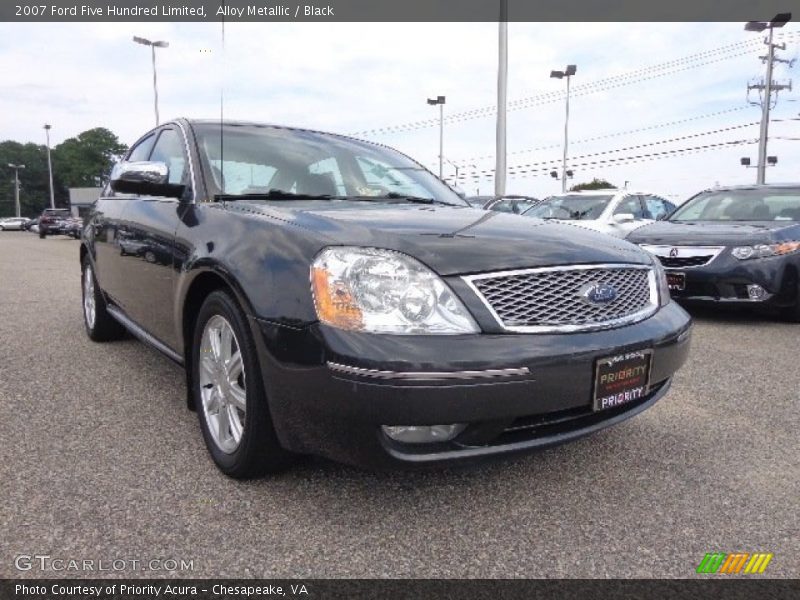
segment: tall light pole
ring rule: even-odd
[[[44,127],[46,133],[47,149],[47,157],[49,176],[49,183],[50,205],[51,208],[55,208],[54,199],[53,174],[52,168],[51,155],[49,133],[51,126],[50,124],[45,124]]]
[[[435,98],[427,98],[427,104],[432,106],[439,105],[440,109],[440,118],[439,161],[439,178],[443,179],[443,162],[444,158],[443,153],[443,109],[445,102],[445,96],[438,96]]]
[[[138,36],[134,36],[133,41],[151,48],[153,75],[154,103],[156,125],[160,124],[159,123],[158,95],[157,86],[156,59],[155,56],[155,48],[165,48],[169,47],[169,43],[165,41],[152,41]]]
[[[767,147],[770,107],[773,88],[777,91],[787,86],[774,86],[772,79],[776,48],[785,49],[785,44],[781,45],[773,43],[774,28],[783,27],[791,18],[791,13],[782,13],[777,15],[769,22],[752,21],[745,24],[745,31],[762,32],[766,29],[770,30],[764,44],[768,45],[768,52],[764,59],[766,63],[766,76],[763,85],[757,85],[749,86],[750,89],[764,89],[763,99],[761,103],[762,113],[760,128],[757,173],[757,184],[764,184],[767,162]]]
[[[506,173],[507,167],[506,156],[507,142],[506,137],[508,54],[508,0],[500,0],[500,13],[498,35],[498,67],[497,90],[496,146],[495,185],[495,195],[499,197],[505,195],[506,183]]]
[[[554,70],[550,72],[550,77],[560,79],[566,78],[566,102],[564,132],[564,141],[561,178],[562,184],[562,192],[566,192],[567,168],[568,142],[569,103],[570,83],[570,78],[576,74],[576,65],[568,65],[564,71],[558,71]]]
[[[25,168],[25,164],[16,164],[8,163],[8,167],[14,169],[15,173],[15,216],[20,218],[21,214],[19,196],[19,178],[18,174],[19,170]]]

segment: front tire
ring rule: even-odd
[[[82,304],[85,328],[89,338],[96,342],[104,342],[119,339],[124,336],[125,331],[122,325],[108,313],[106,301],[97,283],[92,264],[86,255],[82,264]]]
[[[212,458],[220,470],[232,478],[243,479],[284,470],[293,463],[293,455],[281,447],[270,416],[255,345],[242,312],[233,298],[227,292],[215,291],[207,297],[199,312],[194,332],[191,359],[193,396],[204,439]]]

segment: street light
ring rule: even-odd
[[[15,173],[15,206],[16,218],[21,216],[19,196],[19,178],[18,174],[19,170],[25,168],[25,164],[16,164],[8,163],[8,167],[14,169]]]
[[[439,105],[440,109],[440,134],[439,147],[440,145],[439,154],[439,178],[442,179],[443,175],[443,107],[445,103],[445,96],[438,96],[435,98],[427,98],[427,104],[434,106]]]
[[[569,105],[570,80],[576,73],[576,65],[568,65],[564,71],[558,71],[554,70],[550,72],[550,77],[560,79],[566,78],[566,107],[564,131],[564,142],[562,166],[562,192],[566,192],[567,167],[568,137]]]
[[[51,128],[51,124],[45,124],[44,127],[46,133],[47,147],[47,157],[49,176],[49,182],[50,204],[51,208],[55,208],[54,198],[53,175],[51,157],[50,145],[49,132]]]
[[[151,50],[153,73],[154,102],[156,125],[159,125],[158,95],[157,86],[156,63],[155,54],[155,48],[165,48],[169,47],[169,43],[165,41],[152,41],[135,35],[132,40],[136,43],[141,44],[146,46],[150,46]]]

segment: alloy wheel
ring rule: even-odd
[[[241,442],[244,429],[246,408],[246,395],[245,372],[240,348],[231,324],[222,316],[217,314],[211,317],[204,327],[199,355],[199,381],[203,413],[212,438],[219,449],[228,454],[235,452]]]

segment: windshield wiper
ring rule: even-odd
[[[383,200],[387,199],[404,201],[412,203],[423,204],[432,204],[436,203],[440,204],[451,205],[450,204],[437,199],[397,193],[395,192],[390,192],[386,194],[378,196],[372,196],[371,198],[378,200]]]
[[[257,200],[320,200],[341,199],[345,197],[341,196],[337,196],[326,194],[309,194],[289,192],[277,189],[272,189],[267,192],[261,192],[238,194],[216,194],[214,197],[216,201]]]

